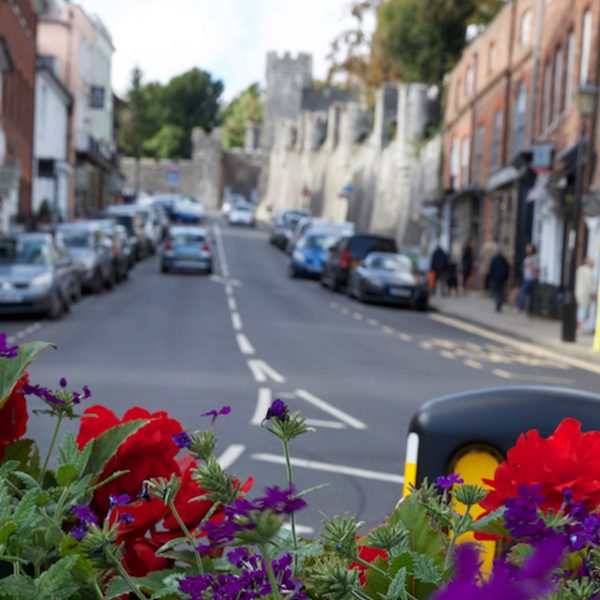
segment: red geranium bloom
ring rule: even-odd
[[[128,473],[99,488],[94,495],[92,506],[99,516],[105,517],[110,507],[109,495],[118,496],[124,493],[136,498],[141,491],[144,480],[161,477],[169,478],[172,473],[180,473],[175,457],[179,451],[172,439],[172,435],[182,432],[181,424],[164,412],[151,413],[139,407],[132,408],[125,413],[122,420],[118,419],[113,412],[101,406],[92,406],[85,410],[82,417],[77,442],[80,448],[84,447],[90,439],[95,439],[112,427],[132,420],[145,419],[150,422],[143,425],[122,443],[115,454],[109,461],[100,477],[100,481],[121,470],[126,470]]]
[[[23,386],[28,383],[28,376],[26,372],[17,383],[3,407],[0,410],[0,460],[4,453],[4,449],[8,444],[21,438],[26,432],[28,417],[27,404],[23,390]]]
[[[360,545],[357,547],[360,559],[369,563],[374,562],[377,558],[381,558],[387,560],[389,557],[386,551],[382,549],[371,548],[367,546],[362,546]],[[361,585],[364,586],[367,584],[367,580],[365,572],[368,569],[363,565],[357,562],[352,562],[349,567],[351,569],[359,569],[359,577]]]
[[[563,501],[563,491],[567,488],[571,490],[575,501],[583,501],[587,509],[593,511],[600,506],[600,431],[581,433],[581,423],[570,417],[560,423],[554,432],[547,438],[542,438],[537,430],[531,430],[519,437],[516,444],[507,454],[507,460],[499,465],[492,480],[484,480],[492,489],[481,504],[489,513],[503,506],[505,499],[518,497],[518,486],[538,484],[542,487],[539,493],[545,497],[546,501],[541,507],[545,512],[551,509],[558,511]]]

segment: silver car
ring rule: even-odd
[[[207,273],[212,273],[213,262],[211,245],[207,237],[206,229],[195,226],[172,226],[169,230],[166,238],[161,247],[161,271],[165,273],[173,270],[190,271],[203,271]]]
[[[78,293],[79,283],[75,267],[66,249],[54,240],[50,233],[33,233],[31,234],[19,234],[0,237],[0,313],[5,315],[31,313],[41,313],[57,319],[70,308],[72,300]]]

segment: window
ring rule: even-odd
[[[589,72],[590,52],[591,38],[592,18],[591,11],[588,9],[585,13],[583,19],[583,25],[581,47],[580,78],[580,85],[582,86],[587,84],[589,80]]]
[[[517,154],[523,147],[525,140],[526,119],[527,99],[527,90],[523,81],[519,85],[515,105],[513,128],[513,154]]]
[[[566,73],[564,90],[563,95],[563,105],[565,110],[569,108],[572,96],[575,55],[575,35],[573,31],[570,31],[567,41]]]
[[[550,120],[551,85],[551,67],[549,61],[545,66],[543,79],[542,102],[541,131],[542,132],[548,128]]]
[[[491,167],[494,168],[499,166],[500,158],[500,150],[502,131],[502,114],[500,110],[497,110],[494,116],[493,135],[492,145],[491,162]]]
[[[462,140],[461,157],[461,186],[465,187],[469,185],[469,175],[470,153],[470,139],[471,138],[467,137]]]
[[[520,21],[519,40],[519,45],[522,46],[526,45],[530,41],[532,18],[532,14],[531,10],[526,10],[523,14]]]
[[[474,154],[473,183],[478,186],[481,182],[481,170],[482,164],[484,143],[485,131],[485,125],[479,125],[476,131]]]
[[[459,146],[458,140],[454,139],[452,142],[451,157],[450,172],[452,183],[452,187],[454,187],[458,176],[460,163],[459,152],[460,151]]]
[[[561,100],[563,68],[563,52],[561,47],[558,46],[555,53],[554,66],[553,103],[552,101],[553,111],[553,120],[557,119],[562,110]]]
[[[468,98],[473,94],[474,76],[474,70],[471,65],[467,70],[465,78],[465,93]]]
[[[493,42],[489,44],[488,55],[488,72],[491,72],[495,70],[496,66],[496,46],[494,42]]]

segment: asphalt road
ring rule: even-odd
[[[309,498],[310,506],[297,519],[307,532],[319,526],[322,511],[329,515],[349,511],[371,525],[380,521],[400,497],[406,434],[410,418],[422,403],[437,396],[477,388],[516,384],[558,385],[594,391],[599,388],[599,374],[574,368],[555,357],[533,354],[521,345],[506,344],[488,335],[458,328],[436,315],[362,304],[323,289],[314,281],[288,279],[286,256],[268,245],[265,231],[233,228],[217,221],[213,230],[218,259],[214,276],[160,274],[156,257],[136,267],[128,281],[110,292],[83,300],[60,322],[17,319],[2,322],[0,328],[19,341],[41,339],[57,343],[59,350],[46,352],[31,370],[31,381],[54,387],[62,375],[75,387],[89,385],[96,401],[120,414],[135,404],[151,410],[167,410],[191,430],[208,425],[200,413],[229,404],[234,411],[219,420],[216,430],[220,439],[217,454],[239,477],[255,476],[257,494],[266,485],[285,482],[280,442],[259,425],[267,406],[273,398],[281,397],[294,409],[301,409],[316,431],[291,442],[298,488],[302,489],[327,482],[330,486]],[[29,435],[47,446],[52,427],[44,417],[30,416]]]

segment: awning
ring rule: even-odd
[[[485,192],[490,192],[506,186],[520,179],[525,172],[525,170],[517,169],[515,166],[509,165],[491,174],[488,178],[485,187]]]

